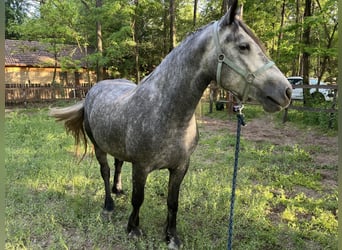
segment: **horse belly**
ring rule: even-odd
[[[127,103],[126,98],[135,88],[136,85],[124,81],[106,80],[95,85],[88,93],[85,100],[85,118],[84,118],[86,130],[88,135],[92,141],[97,146],[103,151],[123,160],[125,153],[125,137],[127,124],[127,120],[125,117],[125,110],[129,103]]]
[[[143,130],[144,126],[135,129],[127,130],[127,136],[126,140],[127,154],[134,162],[139,162],[150,166],[152,170],[162,168],[173,168],[186,161],[187,161],[197,145],[198,139],[197,124],[194,117],[191,121],[185,128],[181,126],[168,129],[166,125],[159,126],[155,126],[150,129]]]

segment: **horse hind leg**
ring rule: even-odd
[[[116,158],[115,159],[115,164],[114,162],[115,170],[114,174],[113,183],[112,192],[117,195],[121,195],[124,194],[124,193],[122,189],[121,175],[121,171],[123,163],[124,162]]]
[[[108,216],[109,220],[110,216],[114,209],[114,201],[111,196],[110,183],[110,170],[107,159],[107,153],[103,151],[95,145],[95,154],[100,166],[101,175],[103,179],[105,187],[105,199],[103,211],[103,214]]]

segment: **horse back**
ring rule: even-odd
[[[104,80],[99,82],[92,87],[87,94],[86,98],[86,102],[92,102],[96,99],[101,99],[104,101],[108,100],[110,102],[117,99],[131,91],[136,88],[136,84],[128,80],[124,79],[113,79],[111,80]],[[106,99],[102,99],[103,98],[107,98]]]

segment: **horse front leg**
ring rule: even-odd
[[[142,232],[139,227],[139,214],[140,208],[144,200],[144,190],[148,173],[142,166],[139,166],[133,163],[132,178],[133,188],[131,201],[133,208],[133,210],[129,218],[127,229],[129,237],[135,238],[141,236]]]
[[[168,244],[168,249],[178,249],[182,247],[182,243],[177,234],[176,226],[178,207],[178,203],[180,186],[183,180],[189,166],[189,160],[184,164],[175,169],[169,169],[169,174],[170,172],[169,178],[168,195],[167,202],[168,210],[166,226],[166,231],[165,229],[166,236],[166,240]]]
[[[104,205],[103,214],[108,216],[109,219],[111,217],[110,216],[114,209],[114,202],[111,196],[110,185],[110,170],[107,159],[107,154],[103,151],[97,147],[95,145],[95,154],[100,166],[101,175],[103,179],[105,188],[105,200]]]
[[[115,158],[115,164],[114,162],[115,169],[113,183],[112,192],[117,195],[120,195],[124,193],[122,189],[121,175],[121,171],[123,163],[124,162]]]

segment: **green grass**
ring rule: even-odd
[[[80,165],[74,151],[73,138],[65,134],[63,126],[47,116],[48,109],[36,107],[7,113],[5,118],[6,160],[7,179],[6,184],[6,230],[7,234],[6,249],[166,249],[163,232],[166,215],[166,201],[168,174],[166,170],[151,173],[147,182],[145,200],[141,210],[141,226],[145,235],[139,240],[128,240],[125,229],[131,209],[130,201],[131,189],[131,166],[126,162],[123,169],[123,186],[127,195],[115,199],[116,207],[110,222],[105,222],[101,216],[104,194],[104,187],[96,159],[90,153]],[[336,170],[337,166],[315,167],[308,149],[298,146],[277,146],[267,143],[255,143],[242,139],[235,211],[233,249],[337,249],[337,189],[327,189],[319,170]],[[205,125],[199,122],[201,136],[199,145],[193,155],[190,168],[182,184],[178,217],[178,231],[184,243],[184,249],[226,249],[229,207],[235,138],[224,129],[215,131],[208,130]],[[246,115],[250,119],[262,116],[263,112],[257,108],[253,109],[247,108]],[[221,115],[223,113],[215,112],[212,116]]]
[[[288,121],[295,124],[301,128],[313,128],[318,129],[324,133],[333,134],[337,134],[338,126],[337,120],[338,118],[338,113],[319,112],[299,111],[301,112],[291,109],[288,112]],[[332,102],[322,102],[324,103],[312,104],[311,107],[320,109],[324,110],[325,109],[332,109]],[[298,101],[295,101],[294,104],[296,106],[302,107],[304,104]],[[277,115],[281,120],[284,112],[281,112]]]

